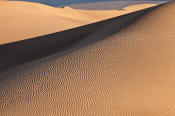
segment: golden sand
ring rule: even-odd
[[[88,40],[97,39],[101,38],[101,40],[88,46],[73,50],[73,51],[58,57],[58,56],[53,57],[41,62],[36,62],[31,66],[26,66],[25,69],[16,67],[14,73],[0,74],[0,76],[6,76],[6,80],[0,81],[0,115],[5,116],[19,116],[23,115],[28,116],[44,116],[42,115],[53,116],[57,115],[60,116],[175,116],[175,103],[174,99],[175,95],[175,60],[175,39],[175,33],[174,35],[175,24],[174,20],[175,2],[171,2],[155,8],[146,13],[123,29],[119,31],[118,30],[123,24],[119,24],[114,21],[92,33],[82,41],[81,40],[80,44]],[[130,22],[131,15],[126,15],[125,20]]]

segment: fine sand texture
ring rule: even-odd
[[[44,5],[37,3],[18,1],[0,1],[0,33],[0,44],[2,44],[17,41],[35,37],[52,33],[69,29],[96,22],[114,17],[122,15],[128,13],[133,11],[131,10],[132,11],[124,10],[125,11],[113,10],[83,10],[73,9],[69,7],[59,8]],[[150,7],[154,4],[151,5],[147,7]]]
[[[0,46],[0,51],[1,55],[0,60],[3,65],[0,69],[0,115],[5,116],[65,116],[175,116],[175,70],[175,39],[175,21],[175,17],[174,13],[175,9],[175,2],[171,2],[132,13],[100,22],[64,31],[23,41],[6,44]],[[16,65],[14,68],[8,68],[12,65]],[[16,63],[10,62],[13,58]],[[66,45],[59,44],[60,41]],[[66,40],[62,40],[64,35]]]

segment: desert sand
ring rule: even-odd
[[[0,33],[0,39],[0,44],[2,44],[17,41],[31,38],[56,32],[65,30],[73,28],[92,23],[107,19],[121,15],[131,12],[127,10],[123,11],[113,10],[83,10],[73,9],[69,7],[62,8],[58,8],[45,5],[44,5],[37,3],[18,1],[0,1],[0,9],[4,9],[5,10],[0,10]],[[147,7],[151,7],[153,5],[151,5]]]
[[[74,30],[69,30],[32,39],[0,46],[1,55],[0,60],[2,64],[8,63],[9,57],[3,57],[8,56],[12,59],[20,61],[22,59],[30,59],[30,57],[39,54],[46,55],[45,59],[39,59],[34,62],[28,62],[7,70],[0,73],[1,80],[0,83],[0,115],[5,116],[18,116],[22,115],[29,116],[44,116],[42,115],[53,116],[57,115],[60,116],[175,116],[175,103],[174,99],[175,95],[175,54],[175,39],[174,41],[175,36],[174,32],[175,28],[175,17],[174,13],[175,9],[175,2],[171,2],[162,5],[129,14],[104,21],[77,28]],[[78,40],[72,46],[70,42],[65,42],[71,45],[71,49],[67,52],[61,53],[56,50],[60,44],[56,42],[65,35],[65,39],[71,40],[74,39]],[[55,50],[51,57],[46,53],[53,50]],[[81,36],[77,36],[79,32]],[[42,50],[38,50],[41,46]]]

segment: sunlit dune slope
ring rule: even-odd
[[[108,18],[114,17],[121,14],[123,14],[117,11],[112,11],[104,12],[102,11],[96,15],[94,15],[94,12],[85,12],[77,10],[72,9],[67,7],[63,8],[56,8],[36,3],[24,2],[1,2],[0,5],[0,9],[4,9],[5,10],[0,10],[1,27],[0,28],[0,39],[1,37],[0,43],[6,43],[18,40],[21,40],[46,34],[68,29],[71,28],[76,27],[101,20]]]
[[[72,28],[91,23],[110,18],[124,14],[125,14],[131,11],[106,10],[98,11],[94,10],[90,11],[86,10],[82,10],[74,9],[68,7],[62,8],[57,8],[44,5],[36,3],[17,1],[1,1],[0,4],[0,35],[0,44],[2,44],[20,40],[22,40],[38,36],[45,35],[51,33],[60,31]]]
[[[174,13],[175,9],[175,2],[171,2],[155,8],[147,13],[120,31],[116,29],[124,24],[118,24],[114,21],[93,33],[92,33],[78,44],[82,44],[93,39],[102,39],[102,40],[90,45],[73,51],[58,57],[50,58],[43,62],[39,62],[35,63],[31,66],[27,66],[23,69],[16,68],[13,73],[8,72],[0,75],[6,78],[6,80],[0,82],[0,115],[5,116],[17,116],[21,115],[30,116],[41,116],[45,115],[52,116],[58,115],[59,116],[175,116],[175,103],[174,99],[175,95],[175,47],[175,32],[175,17]],[[130,20],[129,17],[125,17],[125,21]]]

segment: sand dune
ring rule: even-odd
[[[148,8],[150,9],[143,10],[133,13],[127,15],[127,19],[125,15],[122,16],[109,19],[95,23],[79,27],[64,31],[51,34],[30,39],[24,40],[25,41],[14,42],[2,45],[0,47],[1,56],[0,61],[0,71],[16,66],[16,65],[28,62],[39,59],[43,57],[46,57],[56,53],[57,54],[75,46],[82,40],[90,34],[95,32],[99,29],[112,22],[115,21],[118,26],[116,26],[116,31],[117,31],[123,28],[134,21],[141,16],[141,14],[148,12],[148,11],[153,8]],[[104,34],[107,36],[111,34],[109,34],[103,33],[104,36]],[[87,42],[88,41],[83,42],[87,44],[91,41]],[[93,41],[97,41],[96,39],[92,39]]]
[[[80,49],[73,49],[69,52],[61,55],[55,51],[55,56],[46,59],[42,61],[33,62],[32,65],[27,65],[24,67],[17,67],[0,73],[0,77],[5,79],[0,81],[0,115],[5,116],[17,116],[22,115],[29,116],[33,115],[40,116],[46,115],[53,116],[57,115],[62,116],[135,116],[175,116],[175,104],[174,100],[175,92],[175,65],[174,61],[175,57],[175,39],[174,41],[175,36],[174,32],[175,26],[174,18],[175,2],[171,2],[159,6],[119,17],[83,27],[79,31],[79,28],[49,35],[38,38],[34,38],[36,42],[30,43],[33,40],[28,40],[4,45],[0,46],[0,50],[19,49],[25,47],[26,45],[31,46],[34,44],[33,57],[37,54],[40,43],[43,39],[44,48],[51,51],[57,47],[56,39],[72,31],[72,35],[75,33],[75,37],[79,38],[74,47]],[[25,56],[17,57],[18,61],[23,58],[28,57],[26,52]],[[48,40],[52,41],[53,36],[55,40],[49,44],[55,47],[48,46]],[[14,55],[19,55],[20,52],[14,50]],[[77,34],[81,30],[81,34],[80,38]],[[66,38],[75,38],[70,35]],[[87,29],[93,29],[97,31],[90,31]],[[91,43],[88,45],[84,46],[85,43]],[[32,50],[27,49],[30,54]],[[99,40],[97,41],[93,43],[94,40]]]
[[[5,10],[0,10],[0,33],[0,38],[4,38],[0,40],[0,44],[8,43],[10,42],[27,39],[56,32],[72,28],[96,22],[124,14],[128,13],[131,11],[105,10],[98,11],[96,10],[89,11],[87,10],[83,10],[73,9],[68,7],[62,8],[57,8],[44,5],[36,3],[27,2],[11,1],[1,1],[0,4],[0,9],[4,9]]]

